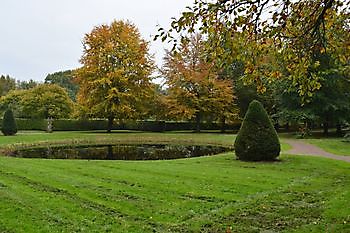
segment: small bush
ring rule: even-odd
[[[15,119],[13,113],[11,109],[7,109],[4,114],[2,125],[2,130],[1,128],[2,133],[6,136],[15,135],[17,132],[17,127]]]
[[[236,155],[240,160],[251,161],[268,161],[276,159],[279,155],[280,151],[280,144],[278,136],[267,113],[260,102],[255,100],[250,103],[249,107],[237,136],[234,146]]]

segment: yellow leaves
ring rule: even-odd
[[[274,71],[272,72],[270,77],[274,79],[280,79],[282,77],[282,73],[279,71]]]
[[[81,59],[83,67],[76,72],[77,80],[80,84],[79,97],[79,103],[88,107],[93,115],[102,117],[106,117],[112,113],[118,118],[132,118],[138,112],[134,110],[142,105],[138,103],[143,99],[147,100],[150,90],[150,76],[154,67],[151,57],[148,53],[148,44],[140,38],[140,35],[136,27],[131,23],[127,21],[115,21],[108,25],[102,25],[94,28],[90,34],[86,34],[84,41],[84,52]]]
[[[344,55],[343,55],[339,56],[339,58],[340,62],[345,64],[348,60],[348,58]]]
[[[245,69],[244,73],[246,74],[250,74],[254,72],[255,70],[255,68],[253,64],[249,62],[248,62],[246,66],[245,65]]]
[[[314,68],[318,68],[320,65],[320,61],[315,61],[314,64]]]

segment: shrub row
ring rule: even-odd
[[[151,131],[158,132],[169,131],[196,130],[196,123],[192,122],[178,122],[156,121],[130,121],[123,123],[119,124],[115,124],[113,127],[114,130],[128,130]],[[107,127],[107,120],[76,120],[71,119],[67,120],[53,120],[53,131],[77,131],[100,130],[105,130]],[[47,126],[47,120],[41,119],[16,119],[18,130],[46,130]],[[203,122],[205,123],[201,123],[201,130],[221,130],[222,128],[221,123],[207,123]],[[240,127],[240,122],[238,121],[231,124],[225,125],[225,130],[233,130],[237,131]],[[1,127],[1,120],[0,122],[0,129]]]
[[[16,122],[18,130],[46,130],[47,125],[47,121],[46,120],[28,119],[16,119]]]

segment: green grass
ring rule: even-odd
[[[344,143],[343,138],[330,138],[328,139],[307,139],[306,142],[317,146],[330,153],[336,154],[337,155],[341,155],[350,156],[350,142],[345,142]]]
[[[18,145],[23,144],[43,144],[60,143],[65,144],[85,142],[103,143],[104,142],[170,142],[176,140],[176,141],[192,143],[192,142],[206,144],[210,144],[233,145],[235,135],[229,134],[225,134],[205,133],[195,134],[187,132],[156,133],[117,131],[116,133],[108,134],[101,132],[55,132],[50,134],[40,131],[34,131],[30,132],[26,131],[22,131],[15,136],[4,137],[6,136],[0,136],[0,147],[16,144]]]
[[[232,147],[236,135],[231,134],[205,133],[195,134],[188,132],[151,133],[140,132],[118,131],[116,133],[108,134],[101,132],[55,132],[50,134],[40,131],[21,131],[15,136],[8,137],[0,136],[0,148],[10,147],[15,146],[15,147],[22,146],[40,145],[51,144],[66,144],[91,143],[122,142],[147,142],[151,143],[156,142],[162,143],[176,142],[192,144],[192,143],[199,144],[227,145]],[[281,140],[281,150],[284,151],[291,149],[290,145]]]
[[[265,163],[250,163],[237,161],[232,152],[216,156],[164,161],[98,161],[25,159],[0,157],[0,232],[223,232],[227,231],[236,232],[349,232],[350,212],[348,206],[350,199],[350,171],[348,163],[321,158],[281,155],[281,162]],[[41,143],[67,143],[79,141],[149,141],[200,143],[231,145],[235,135],[175,133],[158,134],[152,133],[124,133],[108,135],[96,133],[66,132],[67,133],[39,134],[24,133],[12,138],[0,136],[2,148],[14,143],[18,145],[31,144],[37,141]]]

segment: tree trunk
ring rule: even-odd
[[[226,126],[225,121],[226,121],[226,117],[224,116],[222,116],[221,121],[221,132],[224,133],[225,133]]]
[[[288,131],[289,131],[289,123],[288,121],[285,125],[285,130]]]
[[[341,125],[339,122],[336,126],[336,133],[338,136],[342,136],[342,132]]]
[[[323,134],[326,136],[328,136],[328,134],[329,130],[328,132],[329,126],[328,121],[325,121],[323,124]]]
[[[199,110],[196,114],[196,130],[194,130],[198,133],[199,133],[201,129],[200,128],[201,118],[201,114]]]
[[[112,130],[114,117],[111,116],[109,117],[108,118],[107,133],[111,133]]]
[[[108,147],[107,145],[107,160],[113,160],[113,148],[110,144]]]

